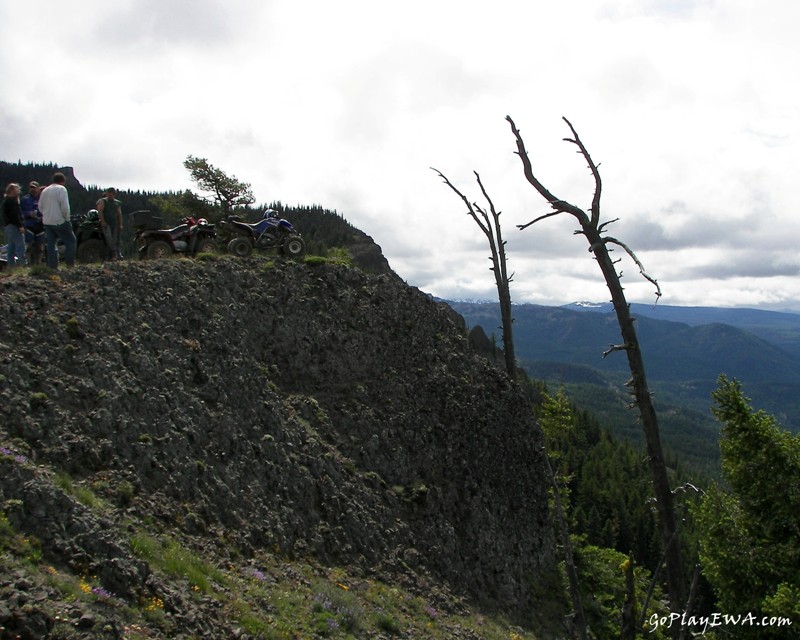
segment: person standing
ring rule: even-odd
[[[18,183],[10,183],[5,190],[5,197],[2,205],[4,229],[7,242],[7,264],[9,269],[26,264],[23,219],[19,199],[21,188]]]
[[[77,244],[70,220],[70,206],[67,190],[65,186],[66,178],[63,173],[58,172],[53,175],[52,184],[44,189],[41,193],[39,201],[39,209],[42,215],[46,238],[47,250],[47,263],[50,268],[57,269],[58,265],[58,257],[56,245],[56,240],[61,239],[65,246],[65,261],[68,266],[74,265]]]
[[[121,257],[119,250],[119,242],[123,224],[121,202],[116,199],[116,192],[114,188],[108,188],[103,197],[97,202],[96,207],[99,214],[101,226],[109,252],[109,256],[112,261]]]
[[[25,231],[25,239],[27,247],[29,264],[37,264],[40,262],[44,252],[44,231],[41,216],[38,207],[40,188],[39,182],[33,181],[29,182],[29,192],[20,198],[20,203]]]

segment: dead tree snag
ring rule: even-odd
[[[476,223],[488,240],[491,254],[490,259],[493,265],[490,269],[494,274],[500,306],[505,364],[507,372],[512,379],[516,379],[516,365],[512,326],[512,309],[510,291],[510,283],[513,278],[513,273],[509,275],[507,269],[507,260],[500,222],[501,211],[497,211],[482,182],[478,173],[474,172],[481,191],[489,206],[488,211],[476,203],[472,202],[453,185],[440,171],[432,168],[442,179],[448,187],[456,193],[466,205],[468,214]]]
[[[622,335],[622,344],[612,346],[603,356],[615,351],[625,351],[632,376],[629,383],[645,436],[655,495],[667,573],[667,587],[672,611],[681,611],[683,607],[684,580],[673,505],[673,496],[669,485],[664,457],[662,450],[657,417],[646,377],[644,363],[634,323],[615,264],[610,255],[610,245],[620,247],[634,260],[642,276],[655,286],[657,298],[661,295],[659,284],[646,273],[642,264],[631,249],[620,240],[603,234],[611,221],[600,223],[600,203],[602,184],[598,168],[570,121],[564,118],[573,136],[564,140],[578,147],[594,179],[595,188],[589,212],[555,196],[536,178],[521,135],[510,116],[506,117],[514,136],[526,179],[550,205],[552,210],[519,227],[524,229],[542,220],[564,213],[571,215],[579,222],[581,228],[574,233],[584,235],[594,256],[600,267],[609,290]]]

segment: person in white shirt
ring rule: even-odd
[[[57,269],[58,261],[56,242],[58,238],[64,243],[65,249],[64,260],[69,267],[74,265],[77,243],[70,219],[70,207],[67,190],[65,186],[66,179],[63,173],[58,172],[53,175],[52,184],[42,191],[39,201],[39,206],[45,231],[47,250],[47,264],[52,269]]]

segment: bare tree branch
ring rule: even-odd
[[[603,352],[602,356],[604,358],[614,352],[620,351],[624,351],[632,347],[628,344],[624,344],[614,345],[609,345],[609,349]]]
[[[613,237],[607,237],[603,240],[607,243],[612,243],[623,248],[626,252],[634,261],[639,268],[639,272],[643,277],[654,285],[656,289],[656,299],[660,298],[662,294],[660,286],[656,280],[647,274],[643,265],[633,250],[632,250],[624,243]]]
[[[467,207],[468,213],[478,225],[484,234],[489,238],[493,237],[489,228],[487,225],[488,220],[485,222],[480,219],[477,214],[474,206],[465,195],[460,192],[449,180],[445,175],[435,168],[431,167],[431,169],[439,175],[448,187],[449,187],[460,197]]]
[[[605,227],[615,222],[619,221],[619,218],[614,218],[616,219],[609,220],[603,223],[598,226],[598,231],[602,233],[604,231]]]
[[[574,139],[570,141],[579,147],[581,153],[587,162],[593,176],[595,183],[595,189],[591,207],[591,217],[592,225],[597,228],[600,217],[600,201],[602,189],[602,183],[597,165],[593,161],[588,151],[578,135],[571,122],[565,116],[563,119],[569,127],[573,134]]]
[[[532,225],[540,221],[557,215],[566,212],[563,210],[557,210],[544,215],[540,216],[528,223],[520,225],[517,225],[518,229],[523,230]]]
[[[506,116],[506,119],[509,123],[516,139],[517,145],[517,154],[523,162],[524,174],[529,183],[533,185],[543,198],[555,208],[559,208],[559,204],[568,204],[551,193],[535,176],[533,172],[529,157],[520,133],[510,116]],[[567,211],[575,215],[572,210]]]

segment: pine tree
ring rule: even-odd
[[[701,558],[706,576],[714,588],[723,611],[732,614],[758,613],[762,615],[794,616],[794,634],[800,624],[800,437],[781,429],[772,417],[761,411],[755,412],[743,394],[740,384],[722,376],[713,396],[717,406],[712,411],[723,424],[720,444],[724,477],[731,487],[729,492],[716,485],[708,491],[697,514],[701,538]],[[739,628],[736,632],[748,637],[792,637],[787,629],[761,627],[753,629]]]

